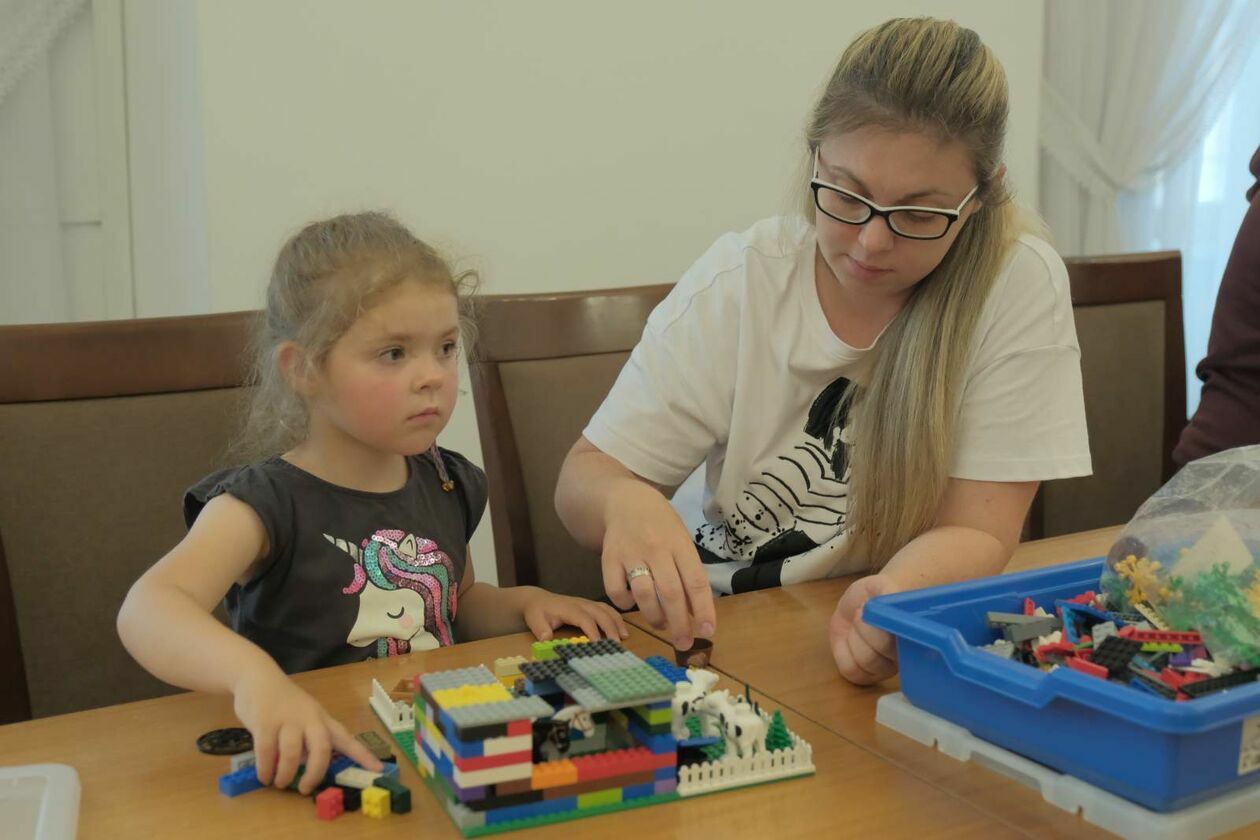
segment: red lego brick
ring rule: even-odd
[[[1027,616],[1035,615],[1035,602],[1030,598],[1025,598],[1023,606],[1023,614]]]
[[[1108,677],[1108,670],[1102,666],[1096,665],[1086,660],[1079,657],[1076,657],[1066,660],[1066,666],[1080,672],[1106,680]]]
[[[1038,662],[1045,662],[1048,655],[1061,655],[1065,657],[1070,657],[1074,655],[1075,651],[1075,647],[1071,642],[1064,641],[1042,645],[1037,647],[1034,654]]]
[[[523,751],[496,755],[472,757],[454,757],[454,765],[462,771],[466,772],[532,762],[532,751],[527,749]]]
[[[512,721],[507,724],[507,737],[509,737],[532,734],[532,722],[528,719]]]
[[[661,766],[661,757],[653,754],[643,746],[600,754],[581,756],[570,759],[577,768],[579,782],[644,772]],[[664,756],[669,759],[671,766],[676,758],[672,753]]]
[[[322,820],[333,820],[344,812],[344,804],[343,791],[338,787],[334,786],[325,789],[315,797],[316,817]]]
[[[1180,644],[1184,646],[1190,646],[1202,644],[1202,639],[1200,634],[1196,632],[1182,632],[1151,630],[1136,630],[1131,624],[1118,630],[1118,635],[1144,642],[1151,642]]]
[[[1206,675],[1194,672],[1184,672],[1165,667],[1159,678],[1166,684],[1175,689],[1179,689],[1186,684],[1196,682],[1206,678]]]
[[[1066,600],[1070,603],[1078,604],[1091,607],[1097,598],[1097,594],[1093,591],[1088,591]]]

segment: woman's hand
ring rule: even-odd
[[[335,749],[370,771],[384,771],[381,762],[339,723],[328,715],[320,704],[277,668],[273,666],[253,670],[243,675],[234,688],[236,714],[253,736],[257,777],[264,784],[285,788],[294,780],[300,765],[305,764],[299,787],[300,793],[309,794],[321,782],[330,764],[331,750]]]
[[[858,579],[844,592],[830,621],[830,642],[834,658],[841,675],[851,682],[861,685],[873,684],[895,675],[898,669],[895,642],[891,635],[866,623],[861,617],[862,606],[872,597],[900,591],[900,587],[888,575],[877,574]]]
[[[620,640],[629,636],[628,628],[620,614],[608,605],[577,597],[561,595],[541,590],[525,602],[522,613],[526,624],[539,640],[551,640],[555,630],[564,625],[569,625],[578,628],[591,640],[603,637]]]
[[[695,636],[710,638],[714,633],[716,621],[712,591],[691,536],[674,509],[659,491],[648,485],[630,486],[611,503],[605,517],[606,527],[603,541],[602,566],[606,592],[614,604],[622,609],[639,608],[645,619],[655,627],[667,626],[675,649],[685,650],[691,647]]]

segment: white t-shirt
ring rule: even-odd
[[[705,462],[704,507],[688,523],[715,590],[736,592],[860,571],[865,561],[846,552],[849,429],[843,417],[833,425],[836,402],[855,377],[862,382],[863,360],[871,350],[851,347],[833,333],[822,311],[815,285],[815,231],[801,219],[777,218],[760,221],[742,234],[724,234],[687,272],[650,317],[640,341],[583,436],[649,482],[675,487]],[[977,325],[976,348],[965,376],[950,476],[989,481],[1031,481],[1087,475],[1091,472],[1077,342],[1065,266],[1047,242],[1025,235],[1014,245]]]

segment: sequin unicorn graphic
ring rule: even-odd
[[[343,589],[343,594],[359,596],[358,616],[346,640],[349,644],[361,647],[377,644],[377,658],[452,644],[451,623],[455,616],[457,588],[452,561],[434,542],[399,530],[385,529],[376,532],[358,546],[326,534],[325,538],[354,559],[353,581]]]

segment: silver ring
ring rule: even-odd
[[[635,579],[642,576],[651,576],[651,570],[645,566],[639,566],[629,570],[626,575],[627,583],[629,584]]]

